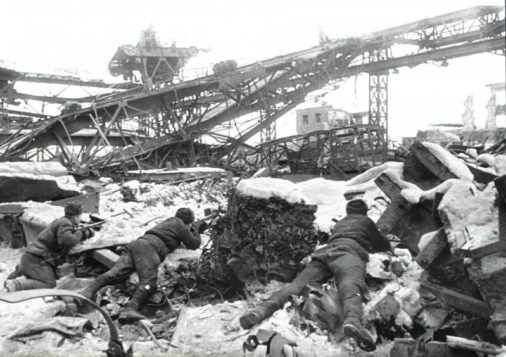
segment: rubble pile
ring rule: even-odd
[[[201,276],[207,268],[207,274],[225,282],[235,278],[243,282],[259,279],[264,281],[274,277],[282,281],[291,281],[300,267],[300,263],[304,258],[312,253],[320,237],[313,224],[317,207],[305,204],[301,191],[296,185],[284,180],[265,178],[242,180],[229,198],[227,214],[214,226],[214,232],[211,236],[211,247],[205,251],[200,262],[199,272]],[[272,188],[275,184],[283,185],[282,189]],[[270,196],[273,191],[276,196]]]
[[[285,180],[266,178],[243,179],[234,188],[226,180],[210,179],[174,184],[142,183],[134,180],[122,183],[102,182],[96,187],[100,192],[100,217],[106,221],[96,236],[73,248],[74,268],[85,267],[88,275],[95,275],[113,264],[122,247],[183,206],[193,208],[198,220],[212,211],[227,209],[226,214],[213,222],[200,251],[178,249],[160,265],[158,287],[171,301],[171,311],[148,304],[152,332],[165,348],[169,348],[171,337],[180,353],[204,351],[215,353],[239,351],[246,334],[254,334],[257,329],[273,329],[297,340],[301,351],[321,356],[347,352],[348,345],[340,343],[340,335],[303,313],[304,300],[294,300],[250,332],[241,330],[237,318],[247,308],[256,305],[284,284],[268,280],[291,281],[336,221],[344,217],[347,200],[363,198],[369,206],[369,214],[383,234],[396,238],[394,254],[381,253],[371,254],[367,267],[368,290],[364,307],[364,323],[381,345],[378,350],[386,355],[393,340],[392,356],[412,355],[415,349],[447,348],[472,349],[467,339],[476,336],[485,341],[500,344],[506,342],[506,285],[503,278],[506,271],[506,260],[503,256],[504,245],[505,187],[502,155],[476,157],[472,167],[470,157],[454,156],[437,145],[415,142],[403,162],[387,163],[371,169],[346,182],[331,181],[318,178],[295,184]],[[99,292],[98,300],[114,319],[128,301],[129,290],[136,284],[135,273],[125,286],[108,287]],[[39,203],[24,203],[24,219],[38,225],[47,224],[61,213],[61,208]],[[148,340],[149,336],[141,326],[123,326],[120,331],[126,340]],[[106,334],[102,324],[96,324],[90,332],[83,332],[88,340]],[[59,281],[60,287],[70,287],[68,277]],[[328,343],[329,335],[339,344]],[[213,336],[204,336],[212,328]],[[246,295],[247,301],[237,301]]]
[[[396,339],[391,356],[411,355],[416,349],[455,348],[473,350],[465,339],[477,337],[492,343],[505,344],[504,314],[506,285],[500,278],[505,271],[502,260],[504,232],[501,234],[501,220],[506,219],[500,213],[505,202],[501,202],[499,185],[504,178],[501,168],[502,156],[482,157],[475,162],[489,162],[488,169],[484,170],[484,165],[470,166],[469,159],[463,155],[455,156],[435,144],[417,142],[410,148],[410,152],[403,165],[402,176],[386,172],[378,176],[374,182],[388,195],[391,203],[377,222],[379,228],[385,234],[395,234],[401,241],[399,246],[405,246],[416,258],[416,262],[424,272],[415,286],[416,294],[410,294],[417,307],[409,317],[420,328],[399,330],[394,326],[400,326],[399,312],[403,306],[398,297],[387,290],[382,292],[384,307],[377,303],[377,307],[389,312],[386,316],[394,317],[391,331],[382,330],[382,334]],[[411,337],[407,339],[402,334],[407,331]],[[454,338],[462,338],[457,344]]]

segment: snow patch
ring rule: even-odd
[[[383,172],[388,171],[393,175],[397,175],[398,177],[402,178],[403,168],[404,164],[400,162],[387,162],[381,165],[376,166],[349,180],[347,181],[347,185],[351,186],[367,182],[373,180],[377,177]]]
[[[492,167],[493,167],[495,163],[495,159],[494,155],[486,153],[478,155],[477,160],[477,161],[487,165],[487,166]]]
[[[5,174],[29,174],[37,176],[41,175],[58,176],[64,176],[68,175],[67,169],[62,165],[58,162],[53,161],[39,162],[34,162],[28,161],[26,162],[4,162],[0,163],[0,173]]]
[[[290,203],[294,204],[301,203],[306,203],[311,204],[298,185],[287,180],[265,177],[260,178],[256,178],[241,180],[237,186],[237,191],[244,195],[250,196],[262,199],[268,199],[272,197],[278,197],[285,200]]]
[[[26,203],[28,207],[24,212],[21,218],[23,220],[39,226],[46,226],[55,220],[64,216],[64,207],[56,206],[45,203],[33,202],[31,201]]]

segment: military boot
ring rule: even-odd
[[[272,297],[262,303],[256,308],[242,315],[239,320],[240,324],[243,329],[250,329],[254,326],[270,316],[279,309],[283,306],[278,299]]]
[[[18,290],[18,288],[15,280],[11,279],[9,279],[4,281],[4,287],[7,292],[13,292]]]
[[[140,309],[143,304],[148,298],[151,294],[151,292],[143,288],[138,288],[134,293],[130,301],[123,311],[120,314],[118,318],[119,322],[123,324],[130,324],[140,320],[147,318],[139,312]]]
[[[94,295],[103,287],[108,284],[108,279],[102,276],[99,276],[92,282],[86,287],[80,291],[78,293],[90,300],[93,300]]]
[[[55,286],[45,282],[37,280],[31,279],[24,277],[4,281],[4,288],[9,292],[19,291],[23,290],[42,289],[49,289]]]
[[[376,348],[375,342],[369,332],[364,328],[360,322],[352,319],[346,319],[343,325],[343,331],[345,336],[353,339],[357,343],[358,347],[365,351],[370,352],[375,350]]]

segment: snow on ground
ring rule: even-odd
[[[289,302],[283,307],[250,331],[241,330],[238,320],[242,313],[265,299],[285,284],[277,282],[272,282],[265,286],[258,286],[251,299],[231,303],[227,302],[220,304],[185,308],[179,318],[178,327],[174,334],[172,343],[177,346],[176,350],[182,355],[186,354],[220,356],[243,356],[242,346],[248,335],[256,335],[259,329],[274,331],[297,343],[297,351],[306,357],[354,356],[355,352],[350,352],[350,346],[344,341],[338,344],[330,341],[326,333],[304,331],[294,326],[301,320]],[[377,356],[389,356],[389,346],[379,346],[373,355]],[[254,353],[245,356],[265,356],[265,346],[260,346]],[[213,331],[212,335],[208,331]]]
[[[466,181],[472,182],[475,178],[463,161],[456,157],[448,151],[443,148],[439,145],[434,143],[426,142],[421,143],[434,155],[454,174],[459,178]]]

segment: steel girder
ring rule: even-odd
[[[167,145],[175,145],[183,141],[194,140],[208,134],[219,134],[223,124],[249,113],[258,112],[268,113],[263,119],[230,139],[216,154],[224,154],[237,148],[304,100],[307,94],[334,81],[361,73],[379,73],[395,68],[406,66],[415,66],[428,61],[439,61],[484,52],[504,50],[505,44],[504,14],[501,7],[488,6],[468,9],[373,33],[357,38],[333,41],[323,45],[242,67],[224,77],[212,75],[150,91],[130,90],[98,101],[90,108],[74,113],[58,117],[28,136],[16,138],[9,143],[0,146],[0,151],[6,159],[35,148],[44,146],[48,136],[52,137],[52,132],[71,134],[83,128],[99,125],[105,126],[117,109],[122,106],[115,120],[119,123],[127,119],[152,123],[154,138],[148,142],[127,148],[101,158],[89,157],[87,162],[96,166],[118,163]],[[394,56],[390,50],[400,44],[408,46]],[[386,58],[377,58],[377,53],[389,53]]]

